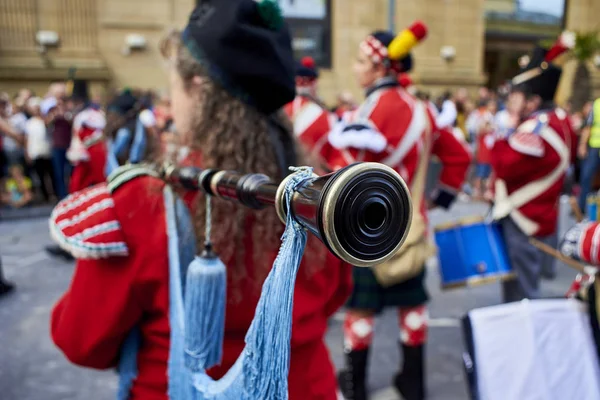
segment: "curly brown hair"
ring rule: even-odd
[[[211,79],[203,79],[201,92],[193,125],[194,133],[191,137],[190,148],[201,153],[202,167],[236,171],[242,174],[251,173],[261,173],[279,181],[287,174],[278,166],[276,154],[268,132],[268,117],[231,95]],[[211,240],[216,251],[228,267],[234,280],[240,280],[248,277],[254,281],[258,290],[270,269],[273,257],[277,250],[283,229],[274,209],[251,210],[235,203],[213,198],[212,207],[213,230]],[[181,42],[179,32],[173,32],[161,43],[161,52],[166,59],[171,61],[185,83],[189,83],[195,76],[207,77],[206,71]],[[205,196],[199,193],[195,218],[197,241],[200,246],[204,244],[205,214]],[[281,125],[287,128],[289,136],[293,136],[291,122],[281,110],[276,117]],[[248,233],[253,238],[261,238],[257,240],[247,240]],[[248,268],[249,260],[254,266],[253,271]],[[251,254],[252,259],[248,259],[247,254]]]

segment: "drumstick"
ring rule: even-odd
[[[564,255],[557,250],[550,246],[534,238],[530,238],[529,241],[533,246],[546,253],[554,257],[575,269],[579,272],[585,274],[585,265],[571,258]]]
[[[578,223],[583,221],[584,217],[581,209],[580,208],[576,199],[574,196],[570,196],[569,200],[570,206]]]

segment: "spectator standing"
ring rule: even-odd
[[[156,104],[154,108],[154,112],[158,129],[160,133],[169,131],[170,126],[172,123],[171,104],[170,99],[167,95],[163,95]]]
[[[131,149],[133,133],[136,129],[138,112],[141,105],[133,94],[130,89],[125,89],[114,99],[108,107],[107,126],[104,131],[108,139],[108,148],[106,168],[106,175],[108,175],[122,164],[129,160],[128,153]]]
[[[343,115],[347,112],[354,111],[357,106],[352,93],[348,91],[344,91],[339,94],[337,100],[337,105],[333,111],[341,121]]]
[[[10,113],[10,101],[7,95],[0,95],[0,137],[2,146],[0,148],[2,150],[1,155],[1,165],[0,176],[8,176],[9,159],[5,150],[5,144],[11,140],[21,146],[23,141],[23,136],[18,133],[12,126],[7,118]]]
[[[474,197],[479,198],[484,194],[487,181],[491,173],[491,149],[494,145],[493,128],[492,130],[494,116],[496,109],[496,104],[487,100],[481,100],[479,108],[472,113],[467,121],[467,128],[471,137],[476,138],[476,167],[474,185]]]
[[[581,190],[578,202],[581,210],[586,210],[586,205],[587,197],[591,189],[592,182],[600,164],[600,97],[594,101],[594,102],[581,134],[578,151],[578,156],[582,161],[580,182]]]
[[[153,97],[151,93],[148,93],[139,100],[143,108],[138,117],[136,124],[135,132],[129,155],[129,162],[134,164],[141,162],[148,152],[149,146],[149,138],[153,139],[158,138],[158,128],[153,106]]]
[[[42,100],[38,97],[30,98],[27,104],[27,109],[31,116],[27,121],[25,127],[25,156],[27,161],[33,168],[40,182],[40,187],[43,197],[46,202],[50,202],[50,195],[53,191],[56,194],[53,175],[53,168],[51,156],[51,146],[45,123],[41,116],[40,105]]]
[[[452,98],[451,92],[446,92],[443,97],[442,100],[440,112],[436,118],[436,125],[441,129],[451,129],[455,125],[458,113],[456,105]]]
[[[5,108],[5,116],[16,134],[18,134],[20,138],[5,137],[3,147],[7,160],[8,166],[15,165],[25,166],[24,151],[23,146],[25,130],[25,125],[29,117],[25,110],[25,104],[28,99],[19,96],[15,99],[15,103],[11,110],[9,107]]]
[[[51,155],[54,177],[55,193],[59,201],[67,196],[67,179],[70,175],[71,171],[71,166],[67,159],[66,154],[71,142],[72,130],[72,111],[68,109],[64,100],[52,97],[48,97],[41,102],[41,114],[46,117],[47,127],[47,132],[51,142]]]
[[[9,179],[6,180],[4,191],[1,196],[2,204],[11,208],[21,208],[30,204],[33,199],[32,190],[32,183],[30,179],[24,175],[22,166],[14,164],[9,167]]]

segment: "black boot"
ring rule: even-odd
[[[0,297],[3,295],[7,294],[12,291],[13,291],[15,287],[14,284],[4,280],[1,261],[0,263]]]
[[[403,357],[403,367],[401,372],[394,377],[394,385],[399,392],[403,396],[404,400],[421,400],[425,399],[424,350],[424,345],[413,347],[402,345]]]
[[[338,373],[338,384],[343,395],[346,400],[367,400],[366,379],[366,372],[369,350],[368,348],[364,350],[353,351],[345,353],[346,359],[346,368]]]
[[[47,246],[46,248],[45,246],[45,251],[49,254],[56,257],[61,257],[68,261],[73,261],[74,257],[69,253],[58,246]]]

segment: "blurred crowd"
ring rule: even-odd
[[[469,183],[465,186],[463,196],[470,197],[476,200],[493,200],[489,184],[492,171],[491,164],[491,150],[497,137],[505,137],[520,121],[519,111],[520,105],[513,102],[510,93],[510,86],[507,84],[494,91],[484,87],[479,88],[475,97],[470,96],[466,89],[458,89],[454,93],[448,92],[432,101],[438,112],[437,121],[438,125],[443,128],[452,127],[454,134],[468,142],[473,154],[473,165],[471,169]],[[570,117],[573,129],[579,137],[589,121],[592,110],[592,101],[586,103],[582,110],[574,111],[568,102],[563,109]],[[575,166],[571,172],[571,177],[576,183],[579,179],[579,162]],[[430,100],[429,96],[424,93],[416,93],[419,98]],[[536,109],[525,110],[525,115],[531,115]],[[579,153],[580,158],[584,159],[586,155],[580,149]],[[535,103],[528,103],[525,107],[534,107]],[[579,149],[588,148],[585,143]]]
[[[65,82],[55,82],[50,85],[47,92],[40,95],[28,89],[22,89],[12,96],[6,93],[0,93],[0,182],[1,202],[3,207],[20,208],[38,204],[53,204],[67,195],[72,168],[68,153],[73,135],[73,126],[78,114],[88,105],[103,110],[106,116],[104,135],[109,147],[107,173],[116,167],[115,163],[124,164],[133,155],[137,162],[150,150],[153,143],[167,143],[174,140],[170,111],[170,100],[165,96],[160,96],[153,92],[126,88],[115,91],[104,102],[97,98],[88,99],[87,104],[77,102],[67,95],[69,91]]]
[[[67,94],[67,84],[60,82],[50,84],[48,91],[41,96],[28,89],[21,89],[12,97],[6,93],[0,93],[0,172],[1,202],[4,207],[20,208],[35,204],[54,203],[67,195],[69,178],[72,170],[68,157],[68,150],[71,144],[73,121],[84,105],[77,105]],[[517,117],[511,110],[509,85],[493,90],[483,87],[472,97],[464,87],[433,99],[428,93],[416,92],[417,97],[432,102],[438,112],[437,122],[440,127],[451,127],[457,136],[469,143],[474,155],[474,164],[470,174],[470,182],[465,186],[463,196],[475,199],[486,199],[489,191],[487,183],[491,173],[490,150],[495,135],[513,125]],[[110,144],[106,170],[107,174],[117,166],[129,162],[138,162],[148,153],[157,149],[157,145],[163,148],[175,148],[176,136],[170,113],[170,99],[150,91],[126,88],[115,91],[103,102],[96,98],[90,101],[106,113],[105,140]],[[341,93],[331,111],[340,118],[346,112],[357,108],[357,103],[351,93],[346,91]],[[570,115],[575,131],[580,132],[593,109],[590,101],[581,111],[573,112],[569,104],[564,108]]]
[[[510,84],[503,85],[494,90],[481,86],[473,96],[466,88],[460,88],[453,92],[447,91],[443,95],[434,98],[428,93],[414,90],[410,82],[407,88],[422,100],[431,102],[438,113],[436,121],[440,128],[451,128],[456,136],[468,143],[473,155],[473,162],[468,181],[461,196],[465,200],[492,200],[492,195],[489,184],[492,171],[490,151],[494,144],[496,136],[504,137],[512,127],[517,126],[521,118],[517,110],[519,106],[511,102]],[[580,136],[585,127],[590,125],[593,103],[589,100],[581,110],[574,110],[568,102],[563,109],[569,114],[575,132]],[[356,108],[356,103],[350,93],[343,93],[338,98],[337,105],[331,109],[340,117],[344,112]],[[587,144],[584,140],[583,145],[579,144],[578,154],[580,159],[571,172],[571,180],[578,184],[580,168],[587,156]],[[573,188],[576,195],[580,187],[576,184]],[[530,115],[533,110],[525,110],[525,115]],[[532,102],[527,106],[534,106]]]

